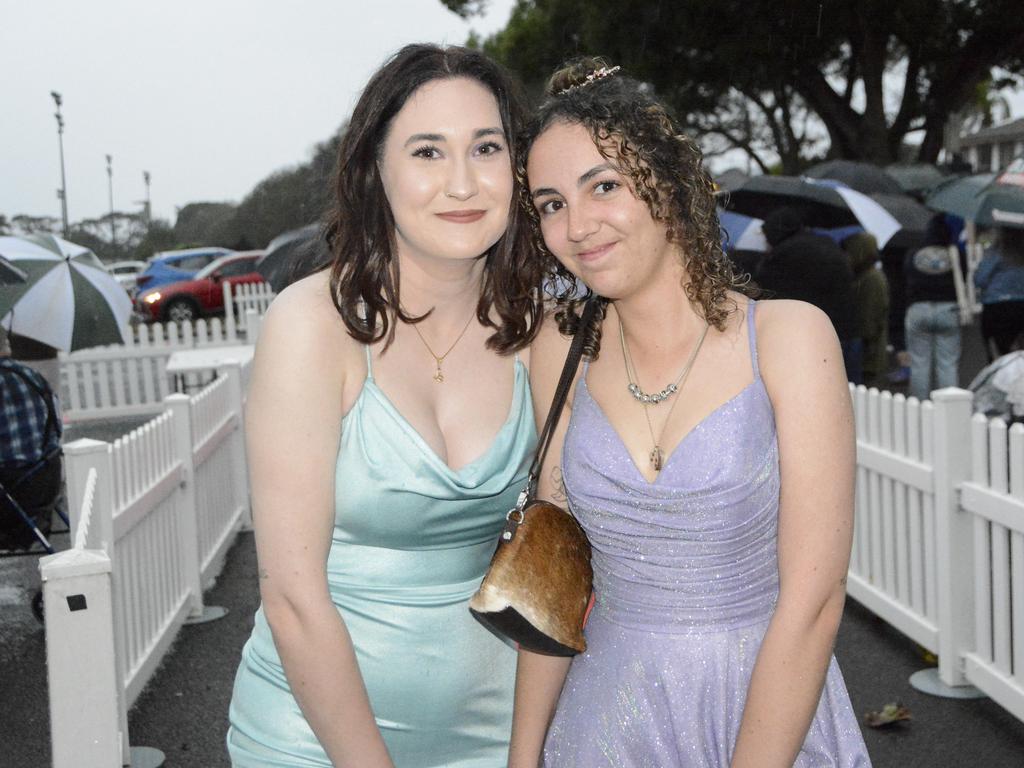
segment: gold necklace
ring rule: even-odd
[[[469,318],[462,330],[454,341],[444,354],[439,356],[435,353],[418,328],[418,323],[410,323],[413,329],[420,340],[429,353],[435,359],[436,371],[432,378],[436,382],[441,384],[444,380],[444,376],[442,370],[442,363],[444,360],[461,340],[467,331],[475,316],[474,312]],[[402,311],[409,314],[406,310],[402,306]]]
[[[650,463],[656,472],[662,469],[665,456],[660,443],[675,407],[678,398],[672,403],[658,436],[655,436],[648,409],[651,404],[655,405],[674,394],[684,383],[708,333],[709,325],[707,321],[699,339],[675,382],[660,393],[661,397],[656,400],[651,396],[637,397],[636,392],[641,391],[634,381],[638,377],[628,348],[620,318],[618,318],[620,341],[630,393],[638,400],[643,407],[646,421],[653,446],[649,456]]]

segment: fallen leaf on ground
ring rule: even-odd
[[[869,711],[864,716],[864,723],[870,727],[877,728],[889,726],[902,721],[908,721],[912,719],[912,714],[908,708],[899,703],[889,703],[884,706],[881,711]]]

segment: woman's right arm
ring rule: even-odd
[[[322,284],[307,279],[280,295],[267,314],[255,356],[246,410],[246,432],[261,595],[264,612],[292,692],[312,730],[335,766],[392,766],[373,715],[349,634],[329,594],[326,569],[334,519],[334,471],[341,428],[346,362],[339,350],[352,345],[329,302],[316,295]]]
[[[570,658],[543,655],[519,649],[513,720],[508,768],[537,768],[540,762],[543,745],[570,663]],[[545,423],[570,342],[559,335],[554,318],[548,317],[531,347],[530,362],[530,379],[538,434]],[[552,438],[538,483],[538,497],[565,506],[567,502],[561,480],[559,460],[570,414],[571,387],[570,394]]]

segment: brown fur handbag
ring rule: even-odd
[[[570,512],[552,503],[535,499],[538,475],[580,359],[584,339],[597,307],[597,299],[591,299],[586,306],[571,345],[528,477],[527,487],[521,492],[516,507],[506,515],[507,523],[482,584],[469,603],[470,612],[484,625],[515,641],[524,649],[549,655],[570,656],[585,650],[586,646],[582,631],[592,590],[591,550],[586,535]]]

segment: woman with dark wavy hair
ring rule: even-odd
[[[867,766],[869,759],[831,648],[843,609],[853,516],[854,438],[851,406],[838,339],[825,314],[809,304],[790,301],[755,302],[744,294],[722,252],[712,187],[699,150],[647,88],[597,60],[582,60],[553,75],[546,100],[525,136],[520,172],[546,269],[557,288],[555,323],[545,324],[533,345],[531,379],[537,408],[550,401],[571,334],[587,333],[586,358],[542,475],[540,496],[567,502],[591,540],[595,602],[585,631],[588,649],[571,661],[520,651],[510,765],[591,768],[634,766]],[[591,293],[603,297],[604,313],[593,328],[578,328],[578,304]]]
[[[507,759],[516,653],[473,620],[466,605],[483,576],[505,518],[525,480],[536,439],[524,352],[539,323],[540,266],[528,262],[524,212],[512,204],[521,112],[513,82],[485,55],[464,48],[415,45],[402,49],[372,77],[355,108],[339,149],[335,207],[326,232],[334,254],[331,267],[295,283],[276,298],[266,318],[255,357],[246,421],[262,605],[243,654],[230,709],[229,751],[235,766],[501,766]]]

